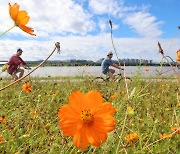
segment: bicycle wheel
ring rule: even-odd
[[[132,82],[132,79],[130,77],[126,77],[126,81],[128,82]],[[125,78],[124,79],[125,81]]]
[[[105,82],[106,80],[102,77],[95,77],[97,78],[93,79],[93,82]]]
[[[122,82],[120,81],[125,80],[125,78],[121,76],[120,76],[114,80],[116,81],[114,82]],[[130,77],[126,77],[126,81],[128,82],[132,82],[132,79]]]

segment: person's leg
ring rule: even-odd
[[[18,78],[16,74],[18,72],[14,71],[11,76],[12,76],[14,80],[15,82]]]
[[[113,69],[109,69],[107,73],[107,77],[108,75],[113,81],[115,79],[114,72],[115,74],[115,70]]]
[[[19,76],[20,79],[22,77],[24,73],[24,69],[22,69],[18,68],[16,72],[19,73],[20,73]]]
[[[109,73],[110,71],[113,75],[115,72],[115,70],[113,69],[109,69]]]

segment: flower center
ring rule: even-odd
[[[90,112],[90,110],[83,110],[81,114],[81,117],[83,121],[89,123],[93,122],[93,116]]]

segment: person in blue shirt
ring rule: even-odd
[[[102,69],[102,73],[108,76],[114,80],[115,75],[114,77],[115,70],[113,69],[108,68],[111,66],[112,66],[118,69],[125,70],[123,69],[112,61],[111,58],[113,57],[113,53],[112,52],[108,52],[107,57],[103,60],[101,65]]]

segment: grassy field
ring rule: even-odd
[[[28,93],[23,92],[21,87],[24,83],[23,81],[1,92],[0,93],[0,153],[20,153],[27,153],[41,154],[50,153],[54,154],[59,153],[100,153],[105,153],[109,154],[120,153],[138,153],[165,153],[180,154],[180,131],[173,132],[171,129],[175,127],[180,128],[180,96],[179,85],[175,82],[170,82],[169,80],[153,81],[148,81],[142,80],[138,77],[134,77],[132,82],[127,82],[128,88],[126,88],[124,80],[118,83],[112,82],[105,82],[101,83],[97,82],[93,82],[91,77],[76,77],[77,81],[71,81],[75,78],[66,77],[63,82],[58,82],[57,80],[49,78],[51,81],[46,82],[46,78],[36,78],[31,82],[32,92]],[[58,111],[61,106],[68,103],[68,96],[74,91],[78,90],[84,93],[95,89],[102,93],[104,100],[112,103],[112,105],[118,110],[115,114],[116,122],[116,126],[115,130],[108,134],[107,141],[99,147],[90,146],[84,151],[79,150],[73,145],[72,138],[64,136],[58,124]],[[132,133],[137,133],[138,138],[129,142],[126,136]],[[11,82],[10,80],[3,79],[0,83],[1,88]],[[78,81],[81,78],[84,80]]]

